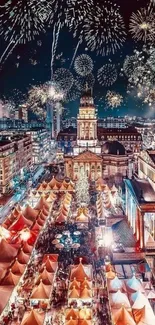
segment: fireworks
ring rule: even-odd
[[[93,69],[93,62],[90,56],[86,54],[82,54],[76,58],[74,65],[74,67],[77,73],[82,76],[85,76],[91,73]]]
[[[152,70],[155,72],[155,49],[151,49],[150,52],[150,56],[148,60],[148,63]]]
[[[153,106],[151,105],[155,103],[155,87],[152,89],[150,89],[144,99],[144,103],[148,103],[150,107],[151,106]]]
[[[9,38],[13,36],[13,41],[19,40],[19,43],[25,43],[32,40],[42,31],[44,31],[44,20],[43,15],[47,13],[48,5],[48,1],[42,0],[44,1],[30,0],[16,0],[18,1],[12,0],[14,1],[7,1],[5,5],[1,6],[0,19],[0,35],[3,35],[5,40],[11,39]]]
[[[63,90],[64,92],[68,91],[72,87],[74,80],[72,73],[68,70],[64,68],[60,68],[56,70],[53,77],[53,81],[57,84],[59,88]]]
[[[87,87],[90,89],[93,88],[95,82],[95,78],[93,74],[91,72],[90,74],[83,78],[84,77],[80,77],[76,78],[75,83],[77,88],[81,91],[83,91],[85,88],[87,83]]]
[[[69,29],[74,31],[73,36],[75,37],[79,36],[80,40],[82,38],[83,32],[83,28],[85,20],[88,15],[88,13],[90,13],[92,9],[94,4],[93,0],[88,0],[90,1],[84,0],[71,0],[68,5],[68,10],[67,14],[69,25]]]
[[[150,58],[150,49],[148,49],[145,47],[143,47],[142,51],[135,51],[135,57],[134,70],[129,79],[129,82],[131,86],[135,86],[139,88],[150,88],[153,83],[154,83],[155,77],[155,72],[153,71],[151,66],[149,62]]]
[[[125,59],[123,66],[123,70],[126,76],[129,77],[131,76],[134,71],[134,67],[135,68],[137,64],[136,59],[137,58],[133,55],[134,56],[127,56]]]
[[[76,83],[74,80],[74,83],[70,90],[67,92],[65,100],[66,102],[70,102],[74,101],[78,98],[80,97],[81,92],[78,88]]]
[[[87,45],[91,51],[95,51],[99,54],[104,55],[108,55],[115,52],[120,49],[124,42],[126,38],[125,26],[121,15],[119,9],[117,5],[108,0],[103,3],[104,4],[99,3],[95,3],[92,9],[88,14],[85,20],[84,25],[85,41],[86,39]]]
[[[117,72],[116,68],[114,64],[107,64],[105,65],[104,65],[98,70],[97,77],[99,84],[103,85],[101,86],[106,86],[106,87],[110,86],[116,82],[117,78]]]
[[[129,29],[134,39],[139,41],[141,40],[146,43],[148,41],[154,42],[155,40],[155,16],[154,9],[152,5],[150,5],[146,8],[142,8],[135,13],[133,13],[130,19]]]
[[[42,118],[45,118],[46,114],[46,105],[48,101],[52,101],[54,103],[61,102],[64,98],[64,93],[61,91],[60,91],[58,87],[55,83],[51,82],[48,82],[44,84],[39,86],[33,86],[30,90],[28,94],[28,104],[30,107],[30,108],[34,113]]]
[[[113,91],[108,91],[106,95],[106,103],[108,107],[115,108],[119,107],[122,103],[123,102],[123,98],[120,94]]]

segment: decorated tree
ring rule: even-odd
[[[79,178],[76,184],[76,195],[77,203],[79,207],[84,206],[88,206],[90,200],[89,195],[89,185],[88,178],[84,170],[85,169],[81,169],[80,173]]]

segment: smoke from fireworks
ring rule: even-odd
[[[74,66],[75,70],[79,75],[84,76],[85,76],[91,73],[93,69],[93,61],[89,55],[85,54],[82,54],[78,56],[75,61]]]
[[[85,38],[87,45],[91,51],[96,51],[97,54],[106,55],[110,55],[108,54],[115,53],[122,46],[125,41],[126,37],[125,26],[121,15],[118,6],[110,1],[105,1],[101,4],[102,3],[96,1],[91,11],[88,15],[85,20],[84,27]]]
[[[33,86],[30,90],[28,94],[28,103],[30,107],[30,108],[35,114],[44,118],[46,115],[46,105],[48,102],[49,101],[54,103],[61,102],[64,98],[64,94],[58,87],[54,82],[48,82],[44,84],[39,86]]]
[[[141,9],[136,12],[138,13],[133,13],[130,19],[129,29],[134,39],[139,41],[141,40],[146,43],[148,41],[154,42],[155,40],[155,16],[154,7],[151,5],[149,5],[149,6],[145,8],[141,8]]]
[[[120,106],[121,105],[123,101],[123,97],[120,94],[113,91],[108,91],[106,95],[106,98],[105,98],[107,106],[112,108],[116,108]]]
[[[114,64],[108,64],[104,65],[99,69],[97,73],[97,77],[99,84],[103,85],[101,86],[106,86],[106,87],[110,86],[116,82],[117,78],[117,72],[116,68]]]
[[[74,80],[72,73],[68,70],[64,68],[60,68],[56,70],[53,77],[53,81],[57,84],[59,88],[63,90],[64,92],[68,91],[72,87]]]

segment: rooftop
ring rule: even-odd
[[[133,134],[140,135],[140,133],[138,133],[137,129],[133,128],[134,127],[124,128],[106,128],[98,127],[98,134],[108,134],[106,133],[111,134]]]
[[[133,196],[137,199],[138,203],[155,203],[155,192],[152,187],[148,180],[136,178],[136,177],[132,179],[131,180],[127,179],[125,181],[126,184]]]

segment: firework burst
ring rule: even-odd
[[[126,37],[125,26],[121,15],[119,9],[117,5],[112,3],[112,1],[105,1],[101,4],[96,1],[92,9],[88,14],[85,20],[84,27],[85,40],[86,40],[88,48],[92,51],[96,51],[97,54],[106,55],[110,55],[108,54],[115,53],[122,46],[125,41]]]
[[[148,63],[152,70],[155,72],[155,48],[152,48],[150,51],[150,56],[148,60]]]
[[[144,103],[148,103],[150,107],[151,106],[155,103],[155,87],[152,87],[154,88],[149,90],[144,98]]]
[[[130,20],[129,29],[134,39],[139,41],[141,40],[146,43],[148,41],[155,42],[155,14],[153,6],[151,4],[146,8],[142,8],[135,13],[132,14]]]
[[[46,113],[46,105],[48,102],[49,101],[54,103],[61,102],[64,98],[64,93],[57,87],[59,86],[52,82],[48,82],[44,84],[39,86],[33,86],[30,90],[28,94],[28,101],[27,101],[30,108],[35,114],[41,116],[41,118],[45,117]]]
[[[65,99],[65,101],[69,103],[70,102],[74,101],[78,98],[80,97],[81,92],[79,88],[78,89],[77,85],[75,80],[74,83],[71,88],[67,93]]]
[[[121,105],[123,102],[123,98],[120,94],[113,91],[108,91],[105,98],[107,106],[112,108],[116,108],[120,106],[121,106]]]
[[[107,64],[105,65],[104,65],[99,69],[97,73],[97,77],[99,84],[103,85],[101,86],[105,86],[107,87],[112,85],[116,82],[118,74],[117,76],[117,72],[116,67],[114,64]]]
[[[147,89],[153,86],[151,85],[154,84],[155,78],[155,73],[152,68],[152,67],[149,62],[150,58],[150,49],[148,49],[145,47],[143,47],[142,51],[139,51],[135,50],[135,53],[134,58],[135,56],[134,70],[132,74],[130,75],[129,80],[130,85],[139,88],[145,88]]]
[[[19,43],[25,43],[34,39],[40,32],[44,31],[44,16],[47,12],[48,5],[48,1],[43,0],[39,2],[36,0],[16,0],[18,1],[12,0],[14,1],[7,1],[4,6],[1,6],[0,15],[0,35],[2,35],[7,42],[13,34],[13,41],[19,40]]]
[[[63,68],[60,68],[56,70],[53,76],[53,81],[57,84],[60,89],[65,92],[69,90],[72,86],[74,81],[74,78],[71,72],[67,69]]]
[[[72,32],[73,30],[73,36],[76,37],[78,37],[82,42],[83,36],[83,28],[85,20],[90,12],[92,11],[94,3],[93,0],[88,0],[90,1],[84,0],[71,0],[68,5],[67,18],[68,16],[67,20],[69,24],[69,28]]]
[[[123,66],[123,70],[126,76],[129,77],[133,74],[134,70],[137,65],[138,64],[136,60],[136,56],[132,55],[134,56],[127,56],[125,59]]]
[[[84,76],[85,76],[91,73],[93,69],[93,61],[89,55],[85,54],[82,54],[78,56],[75,61],[74,66],[75,70],[79,75]]]

